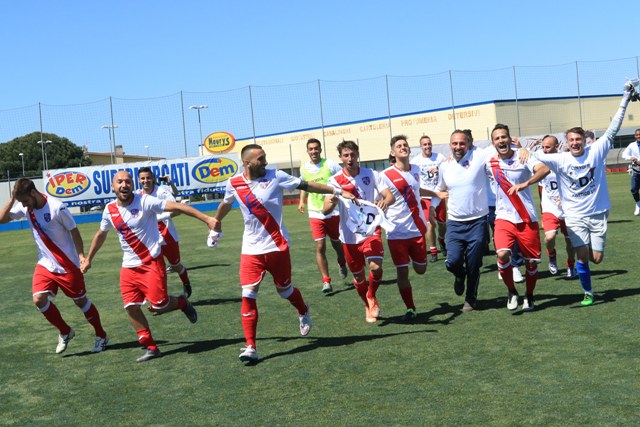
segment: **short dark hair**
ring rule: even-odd
[[[154,175],[153,172],[150,167],[145,166],[138,169],[138,174],[143,173],[152,173],[150,174]]]
[[[395,135],[397,136],[393,136],[390,141],[390,147],[392,147],[393,149],[394,144],[398,141],[403,140],[408,142],[408,137],[407,139],[406,135]]]
[[[584,139],[585,137],[585,130],[581,127],[574,127],[569,129],[565,132],[565,136],[569,133],[575,133],[581,135]]]
[[[322,147],[322,142],[315,138],[310,138],[306,143],[306,145],[307,149],[309,145],[312,144],[319,144],[321,149]]]
[[[32,190],[36,190],[34,182],[27,178],[19,178],[14,185],[13,192],[13,196],[16,197],[22,196],[26,196],[30,194]]]
[[[245,153],[250,150],[255,149],[262,149],[262,147],[260,145],[256,144],[248,144],[243,147],[241,151],[241,159],[244,159]]]
[[[460,134],[464,135],[468,142],[469,139],[469,135],[464,131],[459,129],[455,129],[451,134],[451,136],[455,135],[456,134]]]
[[[498,123],[499,124],[496,124],[491,132],[491,139],[494,131],[499,130],[505,130],[507,134],[508,137],[511,138],[509,127],[506,125]]]
[[[428,135],[424,135],[420,137],[421,138],[419,140],[420,144],[423,139],[427,139],[431,140],[431,139]]]
[[[467,136],[470,142],[474,142],[473,141],[472,131],[469,129],[465,129],[461,131]]]
[[[584,137],[586,138],[590,138],[595,139],[595,135],[594,132],[590,131],[585,131]]]
[[[358,153],[359,153],[359,148],[357,144],[353,141],[349,140],[343,140],[342,142],[337,145],[337,150],[340,155],[343,149],[349,149]]]

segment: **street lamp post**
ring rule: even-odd
[[[200,141],[198,145],[203,144],[203,139],[201,121],[200,110],[202,109],[206,109],[209,107],[206,105],[201,105],[197,106],[190,106],[189,109],[193,109],[197,110],[198,115],[198,119],[200,135]]]
[[[21,157],[22,169],[22,175],[24,178],[25,174],[24,159],[24,153],[19,153],[20,159]]]
[[[147,157],[148,161],[150,161],[150,157],[149,150],[150,147],[147,145],[145,145],[144,148],[145,148],[147,153]]]
[[[39,143],[37,144],[41,144],[41,146],[43,154],[43,167],[44,171],[49,169],[48,164],[48,159],[46,149],[46,144],[50,144],[54,141],[48,140],[45,141],[41,140],[37,142]]]
[[[101,129],[108,129],[109,131],[109,150],[111,151],[110,156],[111,154],[111,160],[112,164],[116,163],[116,157],[114,140],[115,128],[119,128],[118,127],[117,125],[103,125],[102,124]]]

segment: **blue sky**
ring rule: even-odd
[[[168,1],[160,0],[68,1],[23,0],[0,3],[1,64],[0,71],[0,111],[13,119],[0,120],[0,141],[32,128],[33,106],[40,102],[50,106],[96,103],[99,118],[86,125],[92,129],[72,139],[80,145],[88,142],[91,150],[107,150],[106,134],[97,126],[104,123],[104,100],[109,97],[130,100],[167,97],[182,92],[211,92],[317,81],[338,82],[384,76],[419,76],[458,71],[505,69],[514,66],[534,66],[568,64],[567,73],[571,77],[573,61],[597,61],[638,57],[637,1],[556,1],[514,2],[461,0],[449,2],[411,1],[241,1]],[[197,121],[192,113],[186,113],[188,140],[195,139]],[[56,120],[63,122],[66,109],[59,109]],[[21,108],[29,106],[28,118],[23,117]],[[144,142],[133,150],[141,154]],[[264,90],[266,99],[277,99]],[[6,129],[23,120],[16,129]],[[129,102],[133,112],[137,103]],[[263,115],[259,120],[273,120]],[[90,108],[78,107],[83,113]],[[127,131],[123,125],[118,134]],[[176,139],[183,131],[176,130]]]
[[[638,55],[637,3],[629,1],[543,1],[527,2],[472,1],[435,2],[424,1],[235,1],[76,1],[3,1],[0,10],[2,96],[0,100],[0,110],[41,103],[61,105],[89,102],[111,96],[130,99],[162,96],[180,91],[204,92],[231,89],[252,85],[277,85],[317,80],[349,80],[386,75],[406,76],[431,74],[450,70],[486,70],[522,65],[555,65],[569,62],[625,58]]]

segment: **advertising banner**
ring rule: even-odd
[[[227,180],[243,171],[237,152],[229,154],[212,156],[119,164],[60,169],[45,171],[43,175],[45,194],[58,198],[70,206],[87,206],[105,204],[114,199],[115,195],[111,189],[112,178],[118,171],[125,170],[130,173],[136,190],[141,188],[138,182],[138,170],[145,166],[151,168],[157,178],[168,176],[175,185],[179,191],[179,196],[187,197],[194,195],[217,193],[224,193]]]

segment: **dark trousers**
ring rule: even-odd
[[[487,233],[487,216],[469,221],[447,221],[446,241],[447,249],[446,268],[457,277],[462,277],[466,276],[466,301],[474,304],[476,300],[479,281],[480,271]]]
[[[636,202],[640,201],[640,193],[639,195],[640,187],[640,173],[638,173],[632,172],[631,177],[631,193],[633,197],[635,202]]]

